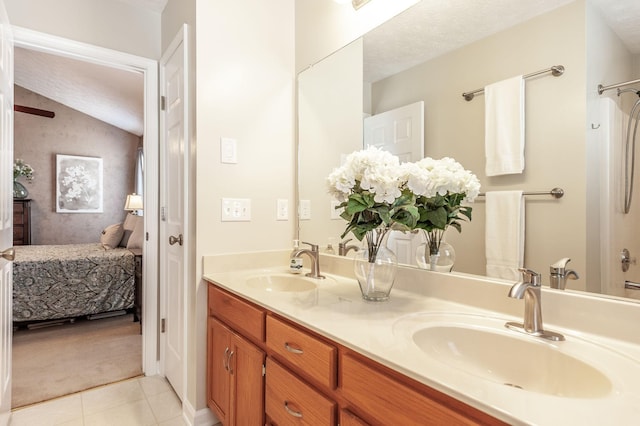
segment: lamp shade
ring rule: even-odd
[[[134,194],[127,195],[124,210],[131,211],[138,210],[142,210],[143,208],[143,200],[142,196],[134,193]]]

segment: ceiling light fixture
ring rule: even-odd
[[[371,0],[352,0],[352,5],[355,10],[357,10],[369,2]]]

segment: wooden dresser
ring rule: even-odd
[[[13,206],[13,245],[31,245],[31,199],[14,199]]]

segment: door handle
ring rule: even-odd
[[[9,261],[13,261],[15,257],[15,251],[13,247],[11,247],[1,252],[1,257]]]
[[[180,233],[178,237],[172,236],[169,237],[169,244],[172,245],[176,244],[177,242],[181,247],[183,244],[183,235],[181,234]]]

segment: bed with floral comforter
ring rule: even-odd
[[[106,249],[99,243],[89,244],[16,246],[13,267],[13,322],[48,320],[76,317],[113,311],[128,309],[134,306],[135,290],[135,263],[134,254],[126,248]]]

